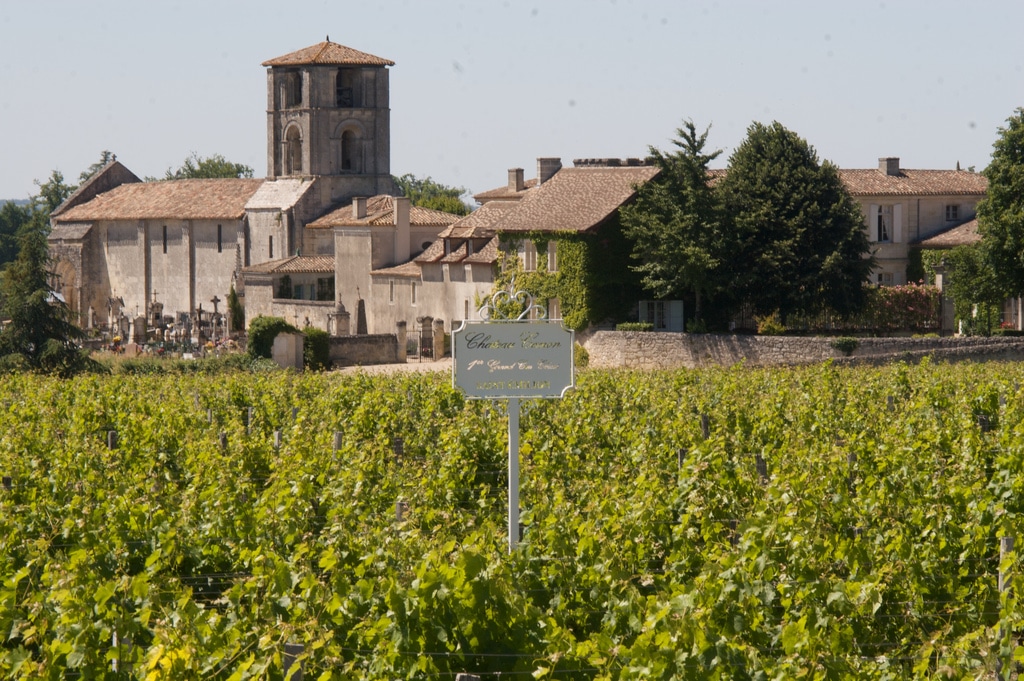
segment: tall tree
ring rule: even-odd
[[[972,335],[990,335],[994,325],[998,324],[1001,304],[1005,298],[1005,285],[986,261],[983,247],[979,244],[960,245],[942,255],[947,269],[946,289],[953,298],[955,317],[965,323],[965,330]]]
[[[985,197],[978,205],[977,213],[983,248],[986,259],[1005,288],[1006,294],[1014,296],[1024,296],[1024,109],[1018,108],[1007,121],[1007,126],[999,129],[999,135],[993,146],[992,160],[983,173],[988,180],[988,189]]]
[[[175,179],[201,179],[224,178],[252,178],[254,174],[253,169],[247,165],[230,162],[218,153],[206,158],[200,157],[196,152],[192,152],[185,160],[182,166],[174,171],[167,169],[164,179],[170,180]]]
[[[658,178],[640,187],[635,202],[622,208],[619,213],[625,233],[634,243],[633,257],[641,263],[633,268],[641,274],[643,287],[659,298],[680,297],[693,291],[696,301],[694,318],[699,322],[702,317],[702,296],[716,291],[720,285],[720,227],[718,201],[710,183],[708,164],[721,154],[721,150],[704,152],[710,127],[698,136],[693,121],[686,121],[683,128],[677,129],[676,152],[665,153],[652,146],[650,152],[655,163],[661,170]]]
[[[80,173],[79,180],[80,183],[84,183],[108,164],[117,158],[114,153],[108,150],[103,150],[98,161],[89,166],[88,168]]]
[[[4,203],[0,210],[0,270],[9,262],[16,258],[18,251],[18,245],[17,236],[19,232],[32,218],[32,211],[28,205],[19,205],[10,201]]]
[[[777,122],[768,125],[753,123],[748,129],[748,135],[731,156],[727,174],[718,186],[728,227],[725,231],[729,276],[737,302],[749,304],[757,315],[778,312],[783,322],[791,313],[814,313],[827,309],[846,315],[860,309],[865,301],[864,287],[874,266],[860,209],[841,182],[837,168],[829,162],[819,162],[816,152],[807,142]]]
[[[76,186],[65,183],[63,175],[59,170],[53,170],[49,179],[45,182],[34,181],[39,188],[39,194],[31,198],[33,209],[42,212],[42,224],[48,223],[50,214],[60,206],[75,190]]]
[[[421,179],[407,173],[399,177],[393,177],[394,182],[403,196],[408,197],[413,205],[451,213],[458,215],[465,215],[469,214],[469,208],[460,198],[467,190],[461,187],[451,187],[434,181],[429,176]]]
[[[84,368],[89,362],[77,344],[84,336],[83,332],[71,322],[69,308],[54,295],[48,282],[50,277],[48,245],[45,230],[38,224],[27,224],[18,233],[19,253],[0,275],[0,296],[3,300],[0,315],[8,320],[0,333],[0,357],[6,366],[24,365],[29,369],[66,376]],[[33,223],[41,219],[41,212],[33,217]]]

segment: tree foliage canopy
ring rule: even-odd
[[[977,214],[985,258],[1002,284],[1006,293],[1015,296],[1024,295],[1024,109],[1018,108],[1007,121],[1006,128],[999,128],[999,136],[994,145],[992,160],[983,173],[988,180],[987,196],[978,204]]]
[[[460,197],[468,191],[462,187],[452,187],[436,182],[429,177],[423,178],[418,178],[408,173],[398,177],[392,177],[395,184],[403,196],[408,197],[413,205],[460,215],[465,215],[469,214],[469,209]]]
[[[0,316],[8,320],[0,333],[0,356],[6,366],[24,366],[30,369],[67,376],[83,368],[88,362],[77,343],[84,337],[83,332],[70,321],[70,312],[66,305],[55,297],[48,280],[50,276],[48,244],[45,231],[31,221],[18,232],[19,253],[0,275],[0,297],[3,301]]]
[[[679,150],[666,154],[651,146],[650,151],[654,161],[661,170],[658,178],[640,187],[636,201],[622,208],[620,214],[625,234],[635,242],[634,257],[641,262],[634,269],[641,274],[644,287],[656,296],[662,298],[679,297],[693,290],[698,303],[695,318],[701,319],[700,301],[703,294],[711,294],[720,287],[722,256],[719,246],[721,237],[718,201],[710,183],[708,164],[721,154],[721,150],[705,153],[708,130],[698,136],[693,121],[686,121],[683,128],[677,129],[678,138],[672,142]]]
[[[249,178],[253,178],[254,174],[253,168],[243,164],[231,162],[218,153],[205,158],[199,156],[196,152],[192,152],[185,160],[182,166],[173,171],[169,168],[166,172],[164,179],[170,180],[183,179]]]
[[[748,135],[731,156],[727,175],[717,186],[722,202],[727,229],[723,230],[733,301],[748,304],[756,315],[778,312],[783,320],[793,312],[812,313],[826,308],[846,315],[864,306],[864,286],[875,262],[868,257],[869,245],[863,226],[861,210],[841,182],[837,168],[829,162],[820,163],[814,149],[803,139],[777,122],[767,125],[755,123],[748,128]]]

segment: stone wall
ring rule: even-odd
[[[365,365],[399,363],[404,361],[404,351],[400,354],[398,338],[395,334],[373,334],[336,337],[330,337],[330,359],[335,365],[342,366]]]
[[[1024,338],[858,338],[858,346],[849,357],[832,346],[833,338],[820,337],[760,336],[638,332],[598,331],[583,343],[590,356],[589,366],[596,368],[662,369],[671,368],[693,368],[712,365],[729,366],[742,362],[749,366],[771,366],[811,364],[831,359],[838,364],[878,364],[902,360],[915,361],[927,355],[938,361],[983,360],[994,359],[1024,361]]]

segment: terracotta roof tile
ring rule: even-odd
[[[919,247],[927,249],[943,249],[972,244],[980,242],[981,236],[978,230],[978,222],[976,218],[969,221],[953,227],[918,242]]]
[[[502,201],[517,200],[523,197],[528,190],[537,186],[538,182],[538,178],[534,178],[525,181],[523,190],[518,192],[511,190],[508,185],[485,191],[472,196],[478,202],[482,204],[489,201]]]
[[[501,232],[549,231],[585,232],[600,224],[635,194],[635,187],[652,179],[660,170],[653,166],[627,166],[623,167],[596,167],[562,168],[544,183],[529,191],[501,221],[497,228]]]
[[[263,62],[263,66],[271,67],[309,65],[353,65],[376,66],[393,66],[395,62],[366,53],[329,41],[325,41]]]
[[[516,208],[517,203],[513,202],[492,201],[484,204],[468,215],[457,221],[439,235],[443,237],[453,237],[466,238],[475,237],[482,238],[492,236],[495,232],[495,228],[509,211]]]
[[[394,197],[389,195],[376,195],[367,199],[366,217],[360,218],[353,218],[352,202],[333,209],[305,226],[314,229],[325,229],[337,226],[390,226],[394,224]],[[446,227],[458,220],[461,216],[418,206],[410,206],[410,225]]]
[[[439,261],[445,254],[444,239],[438,238],[426,249],[413,260],[418,263],[431,263]]]
[[[925,170],[901,169],[900,175],[888,175],[878,169],[839,169],[839,175],[850,193],[855,196],[887,196],[944,195],[984,195],[987,189],[987,180],[982,174],[961,170]]]
[[[79,240],[87,236],[93,226],[92,223],[87,222],[83,223],[60,223],[53,226],[48,236],[48,241],[71,240]]]
[[[335,262],[333,256],[289,256],[291,257],[266,262],[244,268],[244,273],[263,274],[319,273],[335,273]]]
[[[396,266],[378,269],[370,272],[371,276],[384,276],[419,279],[421,275],[421,267],[414,261],[410,261]]]
[[[456,263],[461,261],[467,257],[468,253],[468,245],[464,242],[453,251],[441,258],[440,262],[445,263]]]
[[[244,215],[246,203],[263,183],[264,179],[189,179],[123,184],[84,203],[70,208],[55,218],[55,222],[76,222],[106,220],[184,219],[241,219]]]
[[[480,250],[465,258],[464,263],[481,264],[492,264],[497,262],[499,253],[499,241],[498,237],[494,237]]]

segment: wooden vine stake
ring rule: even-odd
[[[1014,537],[1010,536],[1005,536],[1000,538],[1000,567],[998,575],[998,590],[1000,595],[1009,590],[1009,580],[1002,567],[1002,563],[1006,560],[1007,556],[1012,553],[1014,545]],[[1003,659],[999,653],[999,649],[1002,645],[1003,638],[1006,634],[1001,623],[998,629],[996,663],[996,678],[999,679],[1003,678]]]
[[[560,398],[574,386],[573,332],[556,321],[548,321],[546,309],[535,303],[532,295],[525,291],[516,291],[514,279],[506,290],[498,290],[478,309],[479,321],[465,320],[452,335],[452,357],[453,387],[462,390],[468,399],[507,399],[509,455],[508,460],[508,546],[510,554],[520,542],[519,504],[519,439],[520,399]]]

